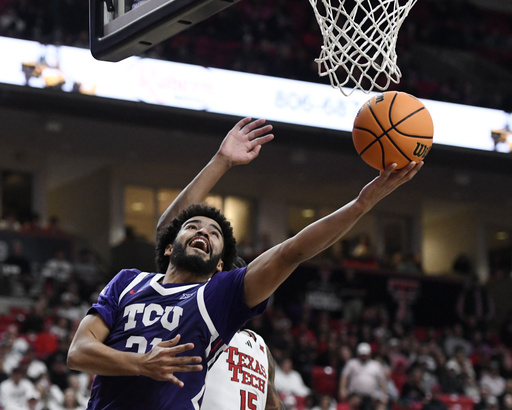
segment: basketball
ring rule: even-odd
[[[352,136],[355,148],[360,157],[369,165],[378,170],[383,170],[393,163],[397,163],[397,169],[405,168],[411,161],[422,162],[430,150],[433,142],[433,122],[429,112],[422,102],[412,95],[403,92],[389,91],[375,96],[365,103],[358,112],[354,121]]]

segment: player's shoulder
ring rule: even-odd
[[[207,283],[206,281],[206,285],[213,286],[221,286],[235,284],[237,283],[240,284],[242,283],[245,276],[246,268],[239,268],[229,271],[223,271],[215,273]]]
[[[119,282],[123,282],[130,281],[134,279],[143,272],[137,269],[122,269],[114,276],[113,281]]]
[[[141,281],[145,278],[148,280],[155,276],[155,273],[143,272],[137,269],[123,269],[117,273],[111,281],[110,285],[123,288],[134,281]]]
[[[246,328],[240,330],[239,334],[244,337],[252,340],[261,344],[266,345],[264,340],[263,337],[254,331],[250,329]]]

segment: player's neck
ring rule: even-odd
[[[200,275],[188,271],[182,270],[177,269],[170,265],[162,280],[162,283],[203,283],[209,280],[212,275]]]

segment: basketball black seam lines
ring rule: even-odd
[[[408,137],[412,137],[422,139],[431,139],[434,137],[421,136],[406,134],[395,128],[403,122],[417,113],[425,109],[425,107],[421,107],[417,110],[411,113],[407,116],[401,119],[398,123],[394,124],[391,119],[391,114],[393,105],[398,94],[397,92],[393,97],[388,111],[389,115],[389,121],[392,125],[392,127],[386,130],[384,128],[378,119],[373,110],[369,102],[368,107],[373,117],[382,131],[382,134],[378,136],[371,130],[365,128],[359,127],[353,127],[356,129],[368,132],[374,136],[375,140],[368,144],[359,154],[361,156],[370,148],[376,143],[380,144],[382,156],[381,158],[382,162],[382,167],[385,168],[385,158],[383,146],[380,140],[386,135],[391,144],[409,161],[412,161],[393,140],[393,139],[389,137],[388,132],[392,130],[403,136]]]

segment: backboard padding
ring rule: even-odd
[[[108,12],[104,0],[89,0],[89,13],[90,47],[92,55],[99,60],[117,62],[131,56],[138,55],[167,39],[204,20],[239,1],[238,0],[149,0],[138,7],[112,19],[113,13]]]

